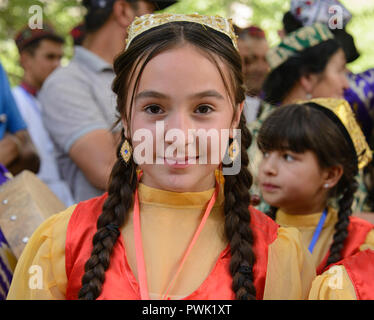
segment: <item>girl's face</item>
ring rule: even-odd
[[[344,52],[341,48],[331,57],[323,73],[322,78],[315,76],[317,77],[312,91],[311,93],[313,97],[321,97],[344,98],[344,91],[349,88],[349,85],[346,73],[346,60]]]
[[[206,132],[212,128],[219,133],[224,129],[237,128],[239,122],[242,106],[238,106],[236,113],[217,65],[192,45],[187,44],[164,52],[151,59],[145,67],[139,81],[138,87],[135,91],[133,104],[131,108],[131,136],[134,150],[142,150],[143,162],[147,151],[152,161],[139,165],[143,172],[142,183],[152,187],[179,192],[194,191],[202,191],[213,187],[215,183],[214,171],[219,167],[219,162],[210,160],[211,154],[216,147],[208,137],[206,150],[200,148],[191,138],[197,136],[190,130],[197,130],[202,129]],[[136,132],[149,131],[148,138],[136,139]],[[219,61],[219,66],[228,80],[228,68]],[[130,83],[129,92],[133,93],[135,75]],[[199,160],[207,158],[207,162],[200,164]],[[126,104],[130,106],[131,93]],[[174,137],[168,134],[174,132],[178,134]]]
[[[262,195],[265,201],[272,206],[279,208],[290,214],[301,214],[314,213],[322,211],[326,205],[327,193],[326,183],[330,183],[329,188],[333,186],[332,181],[328,181],[332,174],[328,170],[324,170],[320,168],[316,155],[312,151],[307,151],[303,153],[298,153],[287,151],[276,151],[264,152],[262,161],[260,165],[258,178]]]

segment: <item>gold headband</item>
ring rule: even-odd
[[[361,169],[367,165],[371,161],[372,157],[372,152],[359,125],[356,120],[353,112],[349,104],[346,100],[342,99],[328,98],[317,98],[306,101],[302,101],[297,103],[315,103],[333,112],[339,119],[346,129],[351,139],[357,155],[359,169]]]
[[[191,22],[200,24],[211,28],[228,36],[232,41],[232,42],[237,51],[238,50],[237,43],[237,37],[234,31],[231,19],[227,19],[219,16],[208,16],[196,14],[175,14],[163,13],[159,14],[147,14],[140,17],[136,17],[128,29],[128,37],[126,40],[126,50],[134,38],[140,34],[146,31],[159,26],[167,23],[180,21],[183,22]]]

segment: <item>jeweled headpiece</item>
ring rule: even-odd
[[[163,25],[167,23],[176,22],[188,22],[197,23],[211,28],[228,36],[231,40],[235,48],[238,50],[237,43],[237,37],[234,31],[231,19],[227,19],[219,16],[210,16],[195,14],[180,14],[163,13],[159,14],[147,14],[140,17],[136,17],[128,29],[128,37],[126,41],[126,50],[133,39],[142,33],[153,28]]]
[[[352,143],[357,156],[358,168],[361,169],[367,165],[371,161],[372,157],[372,152],[359,125],[356,120],[355,116],[349,104],[346,100],[342,99],[328,98],[317,98],[306,101],[302,101],[298,103],[316,104],[332,112],[340,121],[349,136],[350,137],[346,137],[351,140]]]

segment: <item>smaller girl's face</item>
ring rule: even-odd
[[[212,141],[208,136],[206,146],[201,150],[196,133],[200,130],[207,132],[212,129],[219,133],[224,129],[228,132],[231,127],[236,128],[240,118],[240,109],[234,117],[234,108],[231,102],[222,77],[216,65],[196,48],[188,44],[162,52],[150,60],[142,72],[131,109],[131,132],[133,148],[139,151],[143,148],[141,156],[144,163],[139,165],[143,172],[142,182],[151,187],[179,192],[206,190],[213,187],[215,182],[215,170],[219,165],[220,161],[211,161],[212,150],[218,145],[212,146]],[[148,140],[139,140],[135,135],[145,130],[149,133]],[[223,63],[218,63],[228,80],[227,68]],[[133,79],[128,92],[133,92]],[[144,161],[147,151],[149,156],[148,161]],[[127,102],[130,106],[130,96]]]
[[[263,159],[260,165],[258,179],[262,195],[265,201],[272,206],[279,208],[290,214],[302,214],[319,212],[323,210],[326,204],[327,190],[324,186],[326,180],[326,174],[320,167],[316,156],[313,152],[309,151],[302,153],[298,153],[287,151],[271,151],[263,153]]]

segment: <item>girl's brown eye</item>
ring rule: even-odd
[[[213,109],[213,108],[208,105],[202,105],[198,107],[195,112],[197,113],[206,114],[204,113],[209,113],[214,110]]]
[[[286,152],[283,156],[286,161],[289,162],[291,162],[296,159],[291,155],[287,153]]]
[[[144,110],[148,113],[153,114],[158,114],[162,113],[162,108],[161,110],[160,106],[156,105],[149,105],[151,106],[147,106]]]

